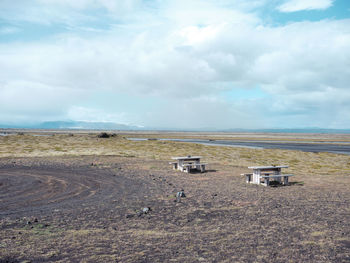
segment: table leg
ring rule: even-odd
[[[201,172],[201,168],[199,164],[200,164],[200,160],[195,160],[194,165],[194,166],[196,170],[200,170]]]
[[[260,177],[261,171],[259,170],[253,170],[253,183],[256,184],[260,184]]]
[[[281,168],[280,168],[276,170],[274,172],[275,175],[281,175]],[[281,183],[281,177],[278,177],[274,179],[280,183]]]
[[[183,171],[183,162],[184,161],[180,160],[178,162],[178,169],[181,171]]]

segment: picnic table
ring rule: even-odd
[[[288,185],[288,178],[294,175],[288,174],[282,174],[281,172],[282,168],[288,168],[288,166],[284,165],[280,165],[282,166],[256,166],[248,167],[249,169],[253,169],[253,173],[251,174],[245,174],[247,183],[260,184],[262,184],[268,186],[270,183],[270,179],[272,179],[280,183],[281,183],[281,179],[283,178],[283,183],[284,185]],[[263,183],[261,183],[261,179],[263,179]]]
[[[202,172],[204,172],[206,163],[201,163],[200,160],[203,157],[199,156],[193,156],[187,155],[189,156],[177,157],[172,157],[173,161],[174,160],[176,161],[168,163],[173,165],[173,169],[178,170],[189,173],[192,170],[196,170]]]

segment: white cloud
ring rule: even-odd
[[[116,113],[114,113],[108,112],[102,109],[88,107],[76,106],[71,106],[68,110],[67,115],[68,119],[81,121],[85,121],[90,122],[90,121],[99,122],[113,122],[121,124],[129,124],[128,119],[128,114],[124,112]]]
[[[328,8],[332,6],[334,0],[287,0],[287,1],[278,7],[278,10],[282,12],[293,12],[305,10],[323,10]]]
[[[83,10],[88,10],[97,5],[104,6],[113,17],[117,13],[116,9],[137,10],[134,14],[123,18],[122,22],[100,33],[86,35],[79,32],[59,34],[41,41],[6,43],[0,44],[0,110],[15,118],[28,118],[45,119],[49,116],[85,120],[112,121],[165,127],[174,126],[170,116],[182,115],[181,128],[196,127],[254,127],[287,125],[350,127],[348,99],[350,78],[350,20],[293,23],[277,27],[263,26],[256,14],[250,11],[265,1],[254,1],[253,6],[247,6],[246,1],[233,1],[240,9],[228,8],[230,1],[169,1],[161,4],[156,11],[145,11],[140,1],[121,2],[122,6],[114,6],[115,1],[99,1],[87,0],[74,2],[69,1],[41,0],[41,4],[46,6],[48,13],[53,12],[49,4],[61,5],[80,14],[79,18],[71,17],[70,23],[79,25],[82,17],[89,17]],[[113,112],[103,109],[103,103],[89,106],[82,103],[91,93],[124,94],[141,96],[146,102],[151,96],[167,103],[158,103],[151,110],[141,106],[138,114],[129,114],[135,103],[131,98],[127,108]],[[253,88],[258,87],[268,96],[262,99],[222,99],[222,91]],[[135,18],[137,12],[145,12],[153,18],[149,22],[145,17]],[[56,21],[66,21],[61,12],[57,12]],[[9,118],[2,114],[0,121]],[[253,119],[260,119],[260,124]]]

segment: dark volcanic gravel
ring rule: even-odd
[[[240,174],[247,170],[241,167],[210,165],[208,172],[201,174],[189,174],[173,171],[167,162],[110,156],[39,158],[8,158],[0,160],[0,262],[87,262],[350,262],[350,186],[350,179],[344,176],[342,183],[328,184],[306,178],[294,177],[290,186],[282,187],[268,187],[248,185]],[[176,203],[176,193],[183,190],[186,196]]]

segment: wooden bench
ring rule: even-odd
[[[270,183],[270,179],[281,178],[283,178],[283,183],[284,185],[288,185],[288,178],[295,175],[290,174],[281,174],[279,175],[266,175],[260,176],[260,178],[264,179],[264,183],[262,183],[266,186],[268,186]]]
[[[173,169],[176,170],[178,169],[178,163],[176,162],[169,162],[169,164],[173,165]]]
[[[247,183],[251,183],[252,182],[252,178],[253,174],[251,173],[245,173],[240,175],[245,176],[246,176],[246,181]],[[264,173],[261,175],[267,176],[271,174],[272,173]]]
[[[198,170],[203,173],[205,170],[205,166],[208,164],[206,163],[186,163],[182,165],[183,167],[183,171],[189,173],[191,172],[191,169],[195,167],[196,170]]]
[[[252,180],[252,175],[254,174],[250,173],[245,173],[240,175],[245,176],[246,176],[246,183],[250,183]]]

